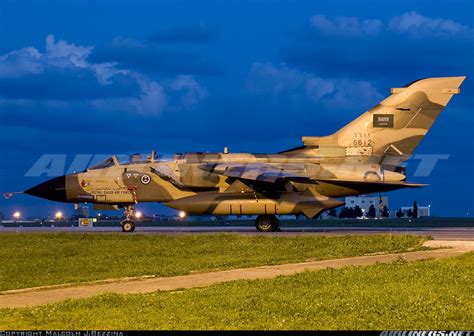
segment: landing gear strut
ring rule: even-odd
[[[124,212],[126,217],[121,223],[122,228],[122,232],[133,232],[135,229],[135,223],[132,221],[134,213],[134,207],[133,205],[129,205],[125,208]]]
[[[256,229],[261,232],[271,232],[280,231],[280,226],[279,228],[280,223],[276,216],[272,215],[260,215],[256,217],[255,223]]]

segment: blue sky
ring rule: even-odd
[[[193,151],[220,151],[226,145],[234,152],[274,152],[300,145],[301,135],[329,135],[388,95],[390,87],[398,87],[421,77],[467,75],[461,95],[455,96],[418,148],[417,153],[449,155],[449,159],[441,160],[429,177],[411,177],[417,166],[416,159],[407,164],[411,181],[431,184],[424,189],[399,191],[390,194],[390,208],[395,209],[416,199],[420,204],[431,204],[434,215],[463,216],[474,211],[472,195],[473,147],[474,10],[472,1],[356,1],[123,1],[4,1],[0,3],[0,147],[2,162],[0,169],[0,191],[22,190],[49,177],[25,177],[25,173],[44,154],[67,154],[67,165],[79,154],[97,154],[147,152],[154,148],[161,153]],[[0,211],[8,215],[15,209],[44,216],[58,208],[69,211],[71,207],[24,196],[8,201],[0,200]],[[162,211],[161,207],[147,205],[142,208],[147,211]]]

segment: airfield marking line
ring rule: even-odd
[[[423,246],[432,247],[449,247],[444,249],[387,254],[383,255],[373,255],[299,263],[255,267],[169,277],[137,279],[135,280],[77,286],[11,294],[0,295],[0,308],[18,308],[53,303],[69,299],[85,298],[107,293],[132,294],[153,292],[158,290],[166,291],[204,287],[223,282],[239,280],[249,280],[274,278],[278,276],[287,276],[306,271],[314,271],[329,268],[342,268],[348,266],[365,266],[377,263],[388,263],[396,261],[402,258],[407,261],[412,261],[426,259],[451,257],[460,255],[474,250],[474,241],[427,241]]]

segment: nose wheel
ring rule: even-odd
[[[280,231],[279,223],[280,225],[280,223],[276,216],[272,215],[260,215],[256,218],[255,223],[256,229],[260,232],[271,232]]]
[[[130,205],[126,207],[124,211],[125,215],[126,218],[121,222],[122,230],[122,232],[132,232],[134,231],[136,226],[134,222],[132,221],[134,214],[134,209],[133,205]]]
[[[135,224],[131,221],[127,220],[123,220],[121,224],[122,228],[122,232],[133,232],[135,229]]]

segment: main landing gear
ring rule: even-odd
[[[134,215],[134,207],[133,205],[129,205],[125,208],[124,212],[126,217],[121,223],[122,228],[122,232],[133,232],[135,229],[135,224],[132,220]]]
[[[271,232],[280,231],[280,223],[277,217],[273,215],[260,215],[256,217],[255,223],[256,229],[261,232]]]

